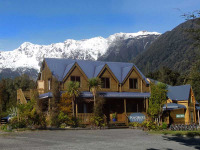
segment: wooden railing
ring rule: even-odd
[[[93,113],[78,113],[78,116],[77,116],[80,120],[82,125],[83,124],[90,124],[91,122],[91,118],[95,116],[94,115]]]
[[[126,117],[124,113],[122,114],[117,114],[117,121],[121,122],[125,122],[126,121]]]

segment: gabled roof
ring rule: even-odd
[[[90,78],[97,77],[98,75],[104,67],[106,64],[112,72],[121,84],[129,72],[132,68],[133,67],[135,67],[142,77],[146,82],[148,85],[149,83],[146,78],[140,71],[133,63],[114,62],[104,62],[98,61],[80,60],[67,59],[51,58],[45,58],[45,62],[46,62],[53,75],[58,78],[59,81],[62,81],[74,65],[76,63],[77,63],[88,78]]]
[[[168,91],[167,95],[169,99],[170,98],[172,100],[180,101],[181,100],[187,100],[189,99],[191,86],[189,85],[182,85],[180,86],[168,86]]]
[[[178,101],[185,100],[189,100],[191,85],[187,84],[188,85],[173,86],[167,85],[167,91],[168,89],[167,96],[168,98],[172,100]],[[158,82],[160,81],[154,80],[149,78],[150,82],[152,82],[156,84],[160,83]]]

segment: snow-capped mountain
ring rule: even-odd
[[[57,43],[49,45],[39,45],[28,42],[23,43],[20,47],[12,51],[1,51],[0,54],[0,70],[7,68],[12,69],[10,70],[14,71],[20,68],[21,71],[23,67],[25,71],[28,67],[28,69],[35,69],[39,71],[40,66],[39,66],[44,57],[49,58],[68,58],[77,59],[96,60],[101,57],[105,55],[110,48],[111,47],[113,47],[119,43],[119,42],[124,41],[130,39],[141,39],[146,38],[153,35],[157,37],[161,34],[156,32],[138,31],[140,32],[134,33],[118,33],[111,35],[107,38],[99,37],[95,37],[90,39],[78,40],[68,39],[62,43]],[[146,44],[144,42],[144,48],[148,42],[148,40]]]

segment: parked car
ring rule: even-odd
[[[13,117],[10,115],[7,116],[2,118],[1,119],[1,124],[7,124]]]

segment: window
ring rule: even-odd
[[[51,79],[48,79],[48,90],[51,90]]]
[[[110,79],[108,78],[101,78],[101,83],[102,83],[101,87],[104,88],[110,88]]]
[[[129,81],[129,88],[132,89],[138,89],[138,80],[134,78],[130,78]]]
[[[80,76],[71,76],[71,81],[75,82],[79,82],[79,88],[80,86]]]

